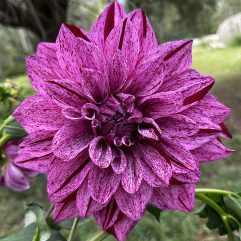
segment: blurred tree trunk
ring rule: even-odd
[[[16,27],[21,27],[30,30],[38,36],[41,41],[55,41],[57,35],[61,24],[66,21],[69,0],[25,0],[24,3],[22,1],[0,0],[0,24],[7,26]]]

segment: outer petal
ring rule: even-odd
[[[153,175],[157,176],[159,180],[159,186],[160,184],[160,180],[163,186],[170,184],[169,183],[169,181],[172,175],[172,169],[170,163],[169,165],[166,159],[154,148],[146,143],[141,143],[137,151],[141,153],[142,161],[141,163],[143,167],[143,174],[144,178],[150,185],[155,183],[152,182],[153,178]],[[149,168],[150,168],[153,173],[153,174],[150,173]]]
[[[110,164],[112,160],[112,151],[110,146],[104,141],[103,137],[99,136],[94,139],[93,140],[90,144],[89,149],[89,154],[92,161],[98,166],[102,168],[107,168]]]
[[[146,206],[148,203],[152,195],[152,187],[151,187],[145,182],[143,182],[140,187],[138,191],[132,194],[130,194],[126,192],[121,188],[119,188],[115,194],[115,198],[119,208],[125,214],[130,218],[133,220],[139,220],[143,215],[145,211]]]
[[[182,146],[174,142],[170,143],[164,143],[164,141],[161,145],[164,150],[173,160],[174,161],[182,165],[186,168],[190,170],[195,170],[197,165],[193,156],[190,151],[189,151]]]
[[[87,176],[78,189],[77,196],[77,207],[79,212],[79,216],[81,217],[85,217],[91,215],[92,215],[105,207],[106,204],[104,205],[97,202],[90,196],[90,194],[88,186],[88,178]]]
[[[143,172],[142,167],[140,161],[140,157],[137,153],[133,151],[134,152],[125,152],[126,157],[128,161],[127,166],[125,170],[122,175],[121,183],[124,190],[129,193],[133,193],[137,192],[141,184],[141,183],[143,176]]]
[[[115,53],[117,49],[121,50],[122,53],[126,60],[129,67],[129,73],[133,69],[136,64],[138,58],[139,50],[139,42],[137,32],[137,30],[135,26],[129,19],[125,19],[124,21],[113,29],[106,40],[105,53],[107,58],[111,58]]]
[[[74,158],[88,147],[90,142],[94,138],[94,134],[92,132],[91,127],[89,122],[84,120],[80,120],[78,121],[70,122],[60,129],[56,134],[53,140],[52,148],[53,152],[56,156],[64,161],[68,161],[73,159]]]
[[[191,54],[192,46],[192,41],[190,40],[180,40],[178,41],[172,41],[159,45],[158,50],[159,55],[161,56],[164,62],[165,70],[165,76],[173,76],[181,73],[188,69],[191,66],[192,62],[192,52]]]
[[[207,94],[204,98],[195,105],[191,106],[191,107],[184,111],[184,114],[195,120],[195,121],[201,118],[206,117],[212,122],[216,124],[220,124],[221,123],[227,118],[230,113],[230,109],[215,99],[211,94]]]
[[[99,47],[103,49],[105,44],[105,41],[108,36],[114,27],[124,18],[126,14],[122,6],[116,1],[107,6],[105,9],[94,24],[91,30],[91,36],[93,40]]]
[[[166,136],[171,137],[183,137],[190,136],[196,134],[199,130],[198,126],[197,126],[196,122],[184,115],[178,114],[173,115],[168,117],[161,118],[157,120],[156,121],[160,128],[162,133]]]
[[[23,191],[29,189],[30,185],[29,186],[29,181],[27,177],[21,169],[13,164],[14,163],[9,163],[4,176],[4,185],[8,186],[7,187],[16,191]]]
[[[116,191],[119,185],[121,176],[117,174],[116,174],[112,171],[111,167],[105,168],[99,168],[98,166],[94,166],[90,172],[88,181],[89,191],[94,200],[95,200],[99,203],[104,204],[108,201],[109,201],[111,197]]]
[[[234,151],[224,146],[219,140],[215,138],[215,139],[211,141],[192,151],[192,153],[199,163],[200,162],[208,162],[225,158],[230,156]]]
[[[118,217],[121,213],[120,209],[119,209],[117,204],[115,200],[113,199],[112,199],[105,208],[104,208],[98,212],[94,215],[97,220],[97,222],[101,225],[102,229],[107,230],[113,226],[116,222],[118,218]]]
[[[49,99],[42,96],[38,94],[32,96],[27,98],[15,111],[13,115],[15,119],[17,119],[20,123],[25,129],[28,133],[34,132],[38,130],[55,131],[59,129],[65,122],[64,119],[61,114],[61,109],[57,106]]]
[[[45,83],[47,93],[53,101],[54,102],[61,107],[70,106],[78,108],[80,108],[86,101],[83,96],[83,92],[82,88],[78,83],[68,80],[63,79],[61,80],[56,80],[46,81],[46,85]]]
[[[141,58],[147,53],[152,50],[153,50],[158,47],[157,38],[156,40],[155,34],[152,28],[148,19],[142,10],[138,10],[131,12],[128,16],[128,17],[135,26],[137,26],[137,30],[140,44],[140,49],[141,49],[139,58]]]
[[[192,69],[188,69],[180,75],[165,79],[165,80],[160,88],[160,91],[178,91],[182,93],[184,98],[184,105],[188,105],[200,100],[204,97],[214,84],[214,79],[210,76],[205,76]]]
[[[62,221],[70,219],[78,216],[78,211],[76,207],[76,192],[71,195],[69,195],[66,199],[61,202],[55,204],[54,211],[54,217],[55,221]]]
[[[47,80],[60,79],[61,77],[59,73],[59,69],[55,70],[51,64],[50,63],[50,59],[44,58],[37,56],[30,56],[25,59],[26,65],[26,70],[33,88],[42,94],[45,94],[45,81]]]
[[[127,79],[128,75],[128,65],[125,58],[119,49],[117,49],[114,53],[114,54],[111,58],[108,63],[108,71],[109,75],[108,77],[111,91],[114,92],[115,92],[121,89],[124,85]]]
[[[140,102],[140,107],[143,112],[144,112],[144,116],[150,117],[154,119],[156,119],[170,115],[178,112],[181,108],[183,104],[183,95],[178,92],[174,92],[171,91],[167,92],[163,92],[142,98]]]
[[[67,25],[63,24],[60,29],[59,34],[57,38],[57,44],[58,48],[57,51],[57,55],[58,61],[62,69],[71,80],[75,81],[79,81],[80,75],[80,70],[81,64],[79,56],[79,54],[76,50],[77,41],[77,37],[84,39],[85,41],[89,41],[88,37],[85,35],[83,31],[76,27],[71,25]]]
[[[47,188],[49,199],[54,202],[60,202],[63,200],[72,193],[77,190],[87,175],[91,167],[91,163],[85,158],[87,157],[82,157],[82,158],[68,162],[64,162],[58,159],[55,159],[55,160],[51,165],[49,169],[48,179],[48,183]]]
[[[195,186],[192,184],[185,184],[181,185],[170,185],[169,187],[165,187],[155,188],[153,192],[153,197],[152,195],[151,203],[155,206],[163,210],[179,210],[185,212],[190,212],[194,207],[194,202]]]

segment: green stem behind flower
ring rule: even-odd
[[[105,239],[108,235],[108,233],[104,231],[101,231],[99,232],[89,239],[86,241],[101,241]]]
[[[67,241],[72,241],[77,227],[79,220],[79,218],[75,218],[70,232],[68,237]]]

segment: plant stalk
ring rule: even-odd
[[[73,224],[71,228],[71,230],[68,237],[67,241],[72,241],[74,237],[75,231],[76,231],[79,220],[79,218],[75,218]]]

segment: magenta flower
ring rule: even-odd
[[[7,160],[4,161],[0,170],[0,185],[11,189],[15,191],[22,191],[26,190],[30,188],[29,182],[29,178],[35,175],[35,172],[16,166],[15,160],[19,149],[19,145],[21,141],[16,140],[14,141],[9,141],[3,146],[4,152],[4,154]]]
[[[192,60],[191,51],[193,41],[185,40],[169,42],[159,45],[147,18],[141,10],[137,10],[127,15],[116,1],[107,7],[97,20],[89,33],[72,25],[62,25],[56,43],[41,43],[38,47],[37,54],[26,59],[27,71],[33,87],[38,92],[23,102],[14,115],[30,135],[22,143],[22,148],[17,159],[18,165],[48,174],[48,189],[49,200],[55,204],[54,216],[56,220],[63,220],[78,216],[83,217],[93,215],[104,230],[116,236],[118,240],[124,240],[129,232],[142,217],[148,203],[164,210],[180,210],[188,213],[194,207],[194,188],[200,177],[199,166],[201,162],[208,162],[229,156],[233,152],[222,145],[219,136],[230,137],[223,122],[231,111],[219,102],[208,92],[214,83],[213,77],[205,76],[190,68]]]

